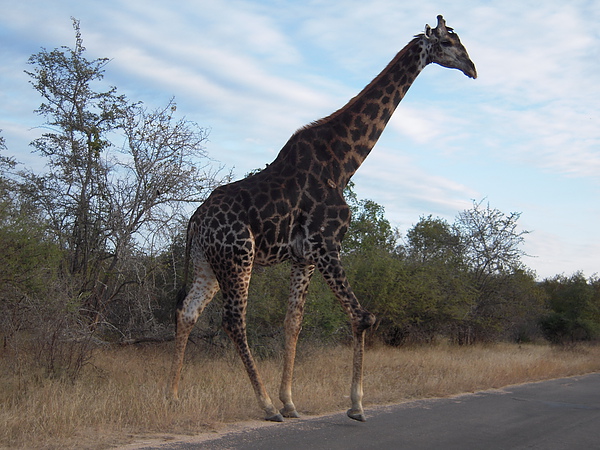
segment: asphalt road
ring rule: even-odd
[[[367,422],[361,423],[348,419],[344,412],[315,418],[288,420],[284,423],[245,429],[221,435],[217,438],[198,442],[174,443],[141,448],[167,450],[205,449],[366,449],[504,449],[600,449],[600,373],[514,386],[443,399],[420,400],[392,406],[367,409]]]

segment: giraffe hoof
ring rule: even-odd
[[[350,408],[347,412],[347,416],[352,419],[362,422],[364,422],[367,420],[366,419],[363,412],[362,411],[356,412],[351,409]]]
[[[279,413],[269,416],[268,416],[264,419],[268,421],[278,422],[282,422],[284,421],[283,416]]]
[[[284,408],[280,410],[282,416],[286,418],[300,418],[300,416],[298,412],[295,409],[291,410],[287,410]]]

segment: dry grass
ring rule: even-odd
[[[92,364],[75,383],[49,379],[27,371],[27,364],[21,361],[17,370],[9,354],[0,357],[0,447],[45,448],[106,448],[145,436],[163,434],[192,434],[217,429],[224,423],[262,418],[239,358],[232,353],[216,358],[207,358],[198,353],[189,356],[183,374],[180,403],[169,402],[165,394],[170,358],[170,346],[155,347],[121,348],[96,351]],[[538,345],[499,345],[466,347],[440,346],[396,349],[381,347],[367,350],[365,365],[365,406],[373,405],[400,402],[416,398],[445,396],[531,381],[600,371],[600,346],[559,349]],[[331,348],[303,348],[299,352],[294,393],[299,412],[309,415],[347,409],[352,351],[348,347]],[[277,358],[260,362],[260,368],[272,396],[276,398],[281,362]]]

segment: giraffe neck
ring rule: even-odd
[[[293,136],[288,144],[295,139],[299,147],[297,151],[303,154],[306,150],[302,142],[309,144],[313,152],[312,158],[321,169],[315,168],[312,172],[320,172],[326,183],[343,188],[368,155],[376,143],[396,108],[418,75],[429,62],[422,36],[418,36],[403,48],[380,74],[355,97],[339,110],[328,116],[301,129]],[[298,160],[307,156],[298,154]]]

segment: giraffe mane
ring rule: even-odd
[[[329,122],[345,112],[351,107],[352,107],[357,100],[359,98],[381,79],[387,73],[389,68],[393,65],[407,52],[409,48],[422,38],[423,34],[417,35],[401,50],[397,54],[382,72],[381,72],[366,86],[355,96],[342,107],[326,117],[313,121],[308,124],[301,127],[293,134],[295,135],[305,130],[325,124]]]

